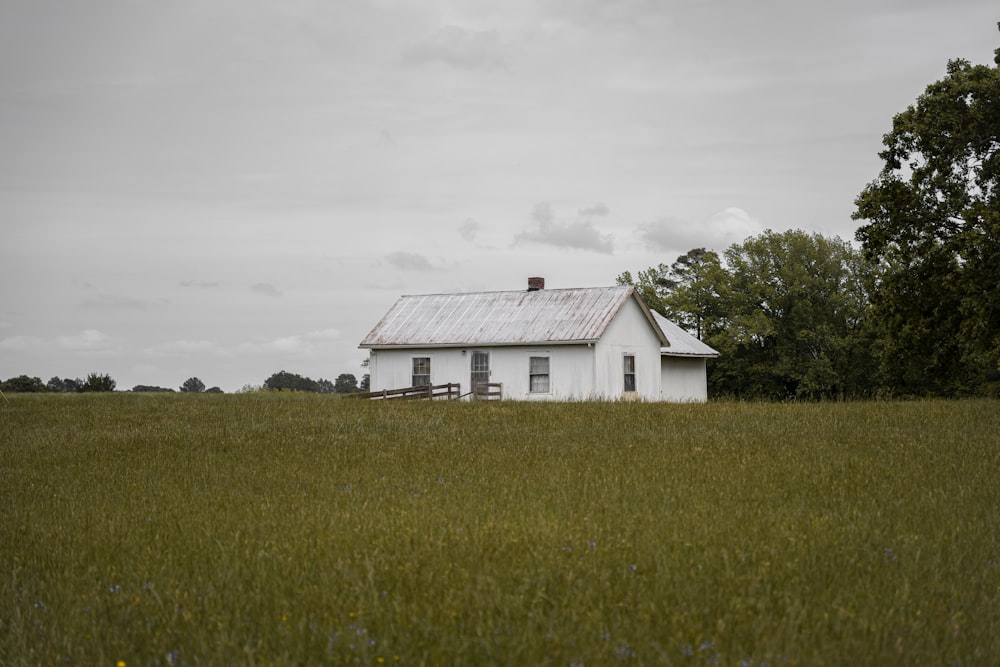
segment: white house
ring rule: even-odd
[[[430,384],[461,383],[463,393],[484,382],[502,384],[502,398],[521,400],[591,400],[703,401],[707,400],[706,359],[719,353],[650,309],[632,286],[545,290],[542,278],[530,278],[528,291],[514,291],[401,296],[359,345],[370,352],[370,390],[377,391]]]

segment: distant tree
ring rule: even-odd
[[[370,373],[363,373],[359,388],[360,392],[370,392]],[[370,369],[370,357],[367,357],[361,362],[360,367],[364,370]]]
[[[53,376],[46,384],[47,390],[51,392],[65,392],[65,385],[64,381],[57,376]]]
[[[26,375],[16,376],[0,383],[0,391],[12,393],[36,393],[49,391],[47,387],[38,377],[30,377]]]
[[[137,385],[131,389],[131,392],[138,393],[144,392],[157,393],[173,393],[175,390],[171,388],[166,388],[157,386]]]
[[[205,385],[198,377],[191,377],[184,382],[179,388],[181,392],[188,393],[201,393],[205,391]]]
[[[82,392],[114,392],[116,385],[116,381],[107,374],[90,373],[79,389]]]
[[[336,393],[346,394],[347,393],[356,393],[358,390],[358,385],[356,377],[352,374],[344,373],[338,376],[334,384],[334,389]]]
[[[857,196],[854,220],[866,221],[855,234],[869,258],[881,262],[885,273],[877,285],[874,301],[875,314],[883,324],[879,347],[882,373],[897,393],[958,395],[972,393],[1000,393],[1000,195],[1000,49],[996,49],[995,68],[958,59],[948,62],[946,77],[928,86],[912,106],[894,117],[891,131],[883,137],[882,172]]]
[[[213,386],[205,390],[205,393],[220,394],[225,393],[221,388],[217,386]]]
[[[335,388],[334,383],[325,379],[321,378],[317,381],[317,385],[319,393],[326,394],[335,393]]]
[[[314,392],[319,393],[320,388],[317,382],[307,377],[305,377],[282,370],[269,377],[264,383],[265,388],[271,390],[282,390]]]

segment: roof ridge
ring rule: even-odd
[[[447,296],[464,296],[482,294],[515,294],[555,292],[597,290],[620,289],[626,289],[632,286],[612,285],[606,286],[582,287],[546,288],[538,290],[527,290],[523,289],[515,290],[491,290],[460,292],[446,292],[414,294],[402,294],[399,298],[410,297]]]

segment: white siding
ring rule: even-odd
[[[674,357],[665,355],[662,359],[661,400],[673,402],[707,402],[707,395],[706,359],[694,357]]]
[[[415,349],[371,350],[370,355],[370,383],[371,391],[376,391],[409,387],[412,381],[412,358],[417,357],[427,357],[431,359],[431,384],[436,385],[452,382],[461,382],[463,392],[469,390],[470,357],[461,355],[461,350],[450,348],[437,348]]]
[[[493,371],[492,382],[503,382],[503,394],[505,398],[521,400],[582,400],[592,397],[594,375],[593,348],[586,345],[562,345],[545,347],[506,347],[496,348],[492,351],[491,361]],[[529,382],[529,357],[549,357],[549,375],[550,391],[546,393],[531,393]]]
[[[632,298],[624,303],[622,308],[607,329],[599,342],[595,345],[596,361],[595,398],[615,400],[633,398],[652,401],[660,400],[660,342],[638,304]],[[634,395],[624,395],[624,357],[627,353],[635,356],[636,391]]]
[[[503,383],[503,398],[522,400],[581,400],[594,397],[594,348],[586,345],[557,345],[553,346],[510,346],[491,348],[415,348],[400,350],[371,350],[370,355],[370,383],[372,391],[409,387],[411,382],[412,357],[427,357],[431,358],[431,384],[460,383],[463,393],[470,392],[472,350],[480,350],[490,352],[491,382]],[[546,393],[531,393],[529,389],[529,358],[533,356],[549,357],[550,363],[550,391]]]

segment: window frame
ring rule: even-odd
[[[415,387],[431,385],[431,357],[411,357],[411,386]],[[417,378],[426,378],[426,382],[419,382]],[[421,371],[425,370],[427,372],[418,372],[418,363]]]
[[[635,354],[626,352],[623,356],[623,393],[637,393]]]
[[[533,355],[528,357],[529,363],[528,375],[529,381],[529,394],[547,394],[551,393],[551,363],[550,356]],[[536,388],[536,380],[541,381],[544,377],[544,389]],[[541,372],[541,368],[535,366],[536,361],[540,362],[544,360],[544,372]]]

